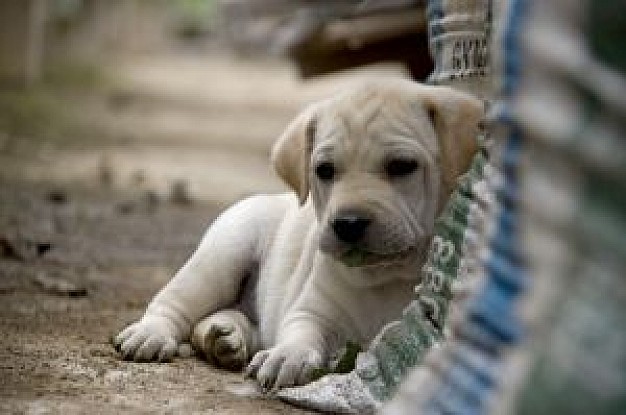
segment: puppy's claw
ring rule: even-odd
[[[158,362],[170,362],[175,354],[177,349],[177,345],[175,341],[170,340],[164,345],[163,345],[158,354],[157,359]]]
[[[272,385],[270,380],[268,379],[266,379],[263,384],[262,387],[264,393],[267,394],[271,389]]]
[[[269,351],[260,351],[255,354],[251,361],[245,369],[244,372],[246,378],[256,378],[257,375],[260,368],[265,362],[265,361],[269,355]]]
[[[248,375],[255,377],[260,386],[266,394],[274,394],[279,390],[283,388],[307,383],[310,379],[312,371],[323,366],[323,360],[321,355],[316,349],[301,349],[297,347],[283,347],[257,353],[255,356],[248,369]]]

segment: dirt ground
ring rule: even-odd
[[[0,368],[0,412],[37,414],[96,413],[145,413],[288,414],[307,413],[274,400],[237,394],[245,386],[242,374],[225,372],[195,357],[179,358],[168,364],[122,362],[109,340],[126,324],[140,317],[148,301],[192,252],[206,227],[223,207],[246,194],[284,189],[271,171],[267,157],[272,142],[302,105],[331,93],[348,81],[375,76],[404,76],[397,67],[385,66],[302,83],[287,64],[273,61],[249,62],[221,54],[200,57],[196,55],[155,56],[111,63],[116,80],[94,88],[57,88],[25,97],[1,90],[4,113],[0,128]]]

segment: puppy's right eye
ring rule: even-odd
[[[408,176],[415,172],[419,167],[418,161],[411,159],[404,159],[400,158],[398,159],[393,159],[387,162],[385,169],[388,176],[392,178],[400,178]]]
[[[318,178],[322,181],[328,182],[334,179],[336,173],[335,168],[333,164],[329,162],[322,162],[316,166],[315,173]]]

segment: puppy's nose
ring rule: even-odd
[[[332,226],[335,233],[340,240],[347,243],[356,243],[362,238],[371,222],[369,218],[354,214],[345,214],[333,219]]]

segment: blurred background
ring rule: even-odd
[[[290,119],[307,103],[327,96],[348,83],[371,77],[410,77],[423,80],[432,68],[427,49],[425,6],[422,0],[369,1],[203,0],[0,0],[0,169],[5,177],[18,177],[31,181],[90,182],[122,188],[148,190],[162,197],[173,191],[226,205],[246,194],[283,189],[272,174],[268,161],[269,147]]]

